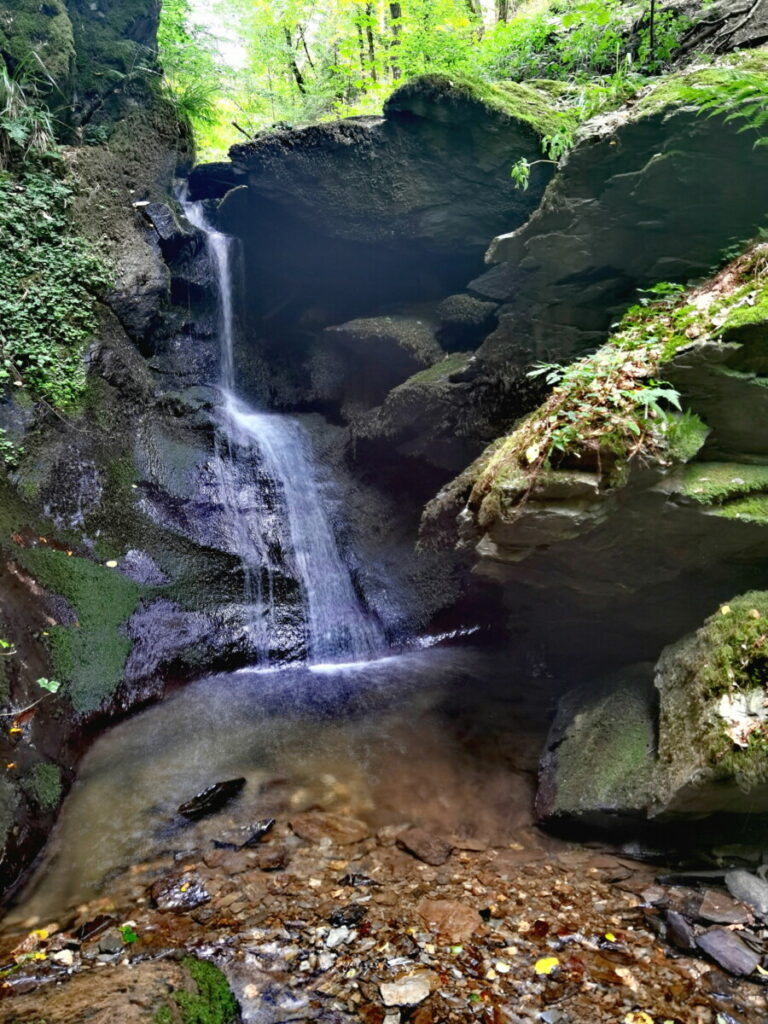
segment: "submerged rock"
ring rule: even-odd
[[[189,801],[179,806],[178,813],[192,820],[196,820],[220,810],[240,793],[247,782],[243,777],[216,783],[204,790]]]

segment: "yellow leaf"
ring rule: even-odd
[[[118,566],[118,562],[114,560],[110,560],[105,563],[105,567],[111,568],[115,568]]]
[[[654,1024],[653,1018],[644,1011],[634,1011],[627,1014],[624,1019],[624,1024]]]
[[[720,611],[721,615],[727,615],[731,613],[731,609],[729,605],[724,605],[720,607]]]
[[[534,968],[537,975],[550,975],[559,965],[559,961],[557,957],[545,957],[540,959],[535,963]]]
[[[609,932],[606,932],[604,938],[609,942],[615,942],[617,941],[616,937],[613,933]]]

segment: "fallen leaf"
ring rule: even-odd
[[[534,966],[535,973],[538,975],[549,975],[558,967],[560,963],[557,957],[546,957],[538,959]]]

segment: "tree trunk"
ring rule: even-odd
[[[372,3],[366,3],[366,33],[367,37],[369,62],[371,79],[375,83],[377,80],[375,45],[373,29],[373,7]]]
[[[498,22],[507,22],[510,11],[510,0],[496,0],[496,14]]]
[[[401,76],[401,70],[397,61],[397,48],[400,42],[400,25],[399,20],[402,15],[402,10],[400,2],[395,0],[389,3],[390,21],[390,25],[392,34],[391,53],[391,72],[393,80],[398,80]]]
[[[286,25],[284,28],[284,35],[288,49],[287,53],[289,66],[294,79],[299,90],[304,96],[307,92],[305,79],[296,61],[294,53],[294,46],[291,32]]]

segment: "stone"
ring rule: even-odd
[[[210,896],[201,879],[192,873],[183,875],[167,877],[159,880],[153,884],[150,890],[150,894],[154,904],[159,910],[184,913],[204,904],[210,900]]]
[[[425,319],[400,315],[388,315],[355,320],[325,329],[319,337],[315,350],[312,377],[314,393],[324,402],[335,401],[353,414],[380,404],[390,390],[414,374],[441,360],[445,354],[435,338],[435,326]]]
[[[479,913],[474,909],[461,902],[448,900],[433,900],[424,898],[416,905],[416,912],[422,919],[430,930],[453,941],[462,941],[468,938],[482,927],[484,923]]]
[[[760,962],[761,957],[742,941],[736,933],[720,928],[712,928],[697,937],[697,945],[717,963],[731,974],[742,975],[748,975],[752,973]]]
[[[290,822],[290,826],[296,835],[310,842],[317,843],[324,839],[328,839],[332,842],[342,845],[348,845],[360,842],[370,835],[370,829],[365,823],[357,819],[330,813],[315,811],[310,811],[293,817]]]
[[[704,897],[698,911],[698,915],[701,919],[718,924],[747,924],[752,920],[749,912],[743,905],[721,891],[707,889],[704,893]],[[747,872],[727,872],[726,877],[726,885],[728,874],[747,875]],[[763,892],[768,894],[768,885]]]
[[[497,303],[479,299],[466,293],[452,295],[441,301],[436,310],[439,326],[437,338],[446,352],[463,351],[477,346],[497,323],[496,313]]]
[[[386,1007],[399,1006],[414,1006],[424,1001],[431,993],[429,977],[423,973],[404,977],[392,982],[382,982],[379,987],[383,1003]]]
[[[725,873],[725,884],[732,896],[739,901],[748,905],[759,917],[764,918],[768,917],[768,882],[743,869],[734,869]]]
[[[419,859],[430,865],[439,866],[445,863],[450,857],[453,851],[453,846],[447,841],[420,828],[411,828],[399,835],[397,839],[397,845]]]
[[[669,909],[666,913],[665,918],[667,926],[667,936],[670,942],[678,948],[686,951],[696,949],[696,933],[689,921],[679,912]]]
[[[238,795],[245,786],[246,781],[243,777],[215,783],[210,786],[185,803],[179,806],[178,813],[191,820],[196,820],[219,811]]]
[[[551,823],[558,821],[579,822],[609,828],[624,828],[628,820],[643,818],[650,799],[650,787],[654,765],[656,721],[656,696],[653,686],[653,666],[643,664],[632,666],[595,685],[587,684],[566,694],[559,702],[556,716],[547,739],[539,770],[539,785],[536,797],[536,813],[540,820]]]

